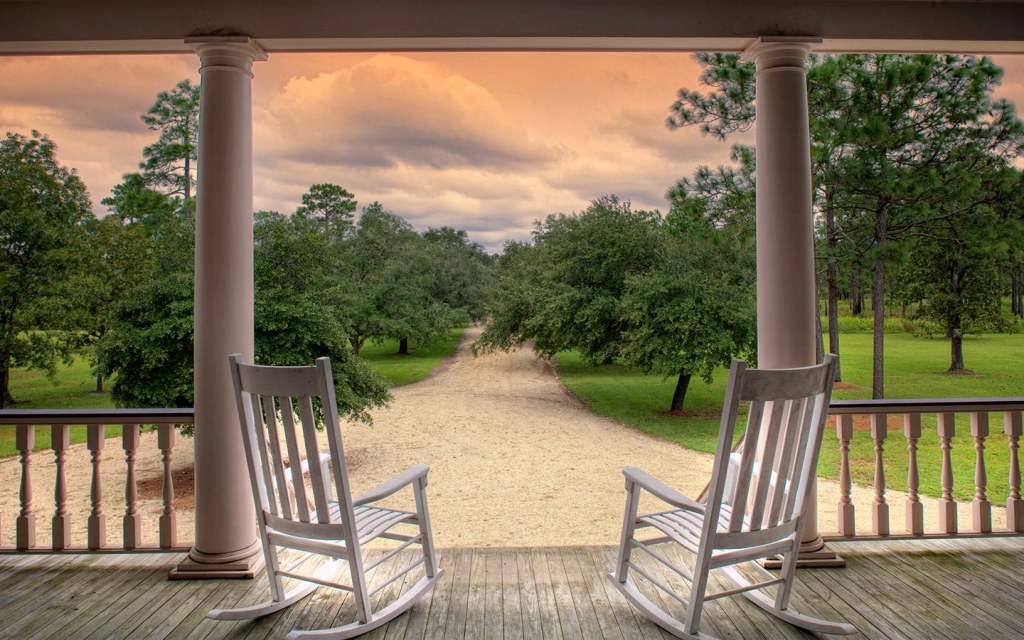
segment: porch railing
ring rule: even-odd
[[[838,439],[838,474],[837,533],[823,532],[823,538],[840,540],[919,537],[962,537],[1024,534],[1024,507],[1019,456],[1024,398],[990,398],[982,399],[835,400],[830,407]],[[18,481],[19,504],[13,545],[0,545],[0,553],[185,550],[192,542],[179,537],[172,470],[178,425],[193,424],[193,409],[125,409],[121,410],[17,410],[0,412],[0,426],[14,426],[20,471]],[[161,474],[161,511],[157,519],[158,539],[156,546],[143,544],[136,459],[140,451],[142,425],[155,427]],[[89,486],[90,511],[85,519],[86,545],[73,544],[73,527],[82,527],[69,515],[66,465],[73,425],[85,426],[91,479]],[[33,458],[38,459],[42,451],[33,452],[37,427],[49,427],[53,460],[53,517],[46,517],[48,499],[35,496]],[[105,509],[102,469],[105,459],[123,456],[125,466],[123,513],[109,514]],[[1005,517],[994,518],[985,455],[1000,448],[1007,461],[1006,487],[996,499],[997,503],[1005,493]],[[856,438],[870,451],[867,484],[872,493],[867,514],[859,514],[854,498],[854,468],[858,463],[850,448]],[[934,500],[922,497],[921,440],[931,428],[935,434],[935,450],[930,455],[939,459]],[[973,459],[973,477],[955,477],[953,458],[967,454]],[[121,426],[120,449],[114,454],[105,452],[113,441],[105,438],[107,427]],[[959,509],[970,503],[970,527],[959,525]],[[958,502],[955,496],[959,483],[967,483],[971,499]],[[890,507],[903,510],[902,526],[891,524]],[[121,535],[108,535],[108,520],[120,520]],[[902,428],[890,428],[890,416],[902,418]],[[888,438],[893,433],[902,433],[902,440],[894,445]],[[991,437],[1001,431],[1006,440]],[[860,472],[864,475],[865,461],[860,460]],[[42,532],[49,519],[49,536]],[[819,502],[820,513],[830,506]],[[936,518],[925,517],[934,508]]]
[[[863,538],[927,537],[961,537],[1024,534],[1024,502],[1021,495],[1021,476],[1018,450],[1022,433],[1023,398],[960,399],[852,400],[831,402],[830,413],[834,417],[839,444],[837,534],[824,538],[844,540]],[[1005,487],[998,499],[1005,495],[1005,517],[994,522],[985,451],[1006,458],[1008,470]],[[860,460],[861,472],[870,471],[870,509],[868,514],[858,514],[853,498],[855,457],[850,452],[856,437],[873,462]],[[938,476],[931,479],[936,500],[922,498],[922,438],[934,428],[934,448],[924,452]],[[902,428],[893,429],[903,437],[898,443],[887,443],[890,433],[889,416],[902,418]],[[973,476],[966,478],[955,477],[954,456],[961,458],[960,468],[973,466]],[[890,506],[903,510],[903,527],[891,527]],[[960,526],[959,507],[971,508],[970,527]],[[971,500],[958,502],[955,495],[960,483],[965,483]],[[887,491],[891,485],[902,494],[893,505],[887,498]],[[935,512],[935,518],[926,518],[926,501]],[[819,511],[823,512],[828,505],[819,503]],[[1005,438],[993,437],[1001,431]],[[898,475],[893,466],[901,468]]]
[[[14,426],[20,469],[18,514],[16,518],[14,544],[0,547],[0,553],[133,551],[148,552],[161,550],[178,551],[190,548],[191,542],[178,536],[172,469],[177,425],[193,424],[193,409],[116,409],[112,410],[10,410],[0,412],[0,426]],[[139,481],[136,470],[143,428],[155,427],[160,460],[162,508],[157,522],[158,540],[156,546],[143,544],[143,517],[139,510]],[[86,521],[86,546],[73,544],[73,528],[82,526],[72,521],[68,505],[69,494],[67,464],[72,426],[85,426],[90,480],[89,493],[90,508]],[[35,495],[36,472],[33,458],[39,463],[41,451],[35,451],[37,427],[49,427],[53,461],[53,516],[46,518],[43,506],[49,500]],[[112,515],[105,512],[103,473],[104,459],[123,455],[125,464],[123,515]],[[106,449],[113,442],[106,438],[106,428],[121,426],[120,451],[106,454]],[[120,519],[122,536],[108,536],[108,520]],[[46,519],[51,523],[49,537],[36,528],[43,529]]]

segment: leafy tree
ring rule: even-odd
[[[113,187],[111,196],[101,200],[101,204],[110,208],[111,216],[127,224],[146,223],[152,219],[160,219],[175,210],[174,202],[166,195],[148,188],[145,177],[137,173],[123,175],[123,182]]]
[[[501,294],[492,309],[492,321],[475,344],[482,351],[519,345],[530,339],[539,353],[551,355],[559,351],[573,349],[594,363],[610,362],[621,353],[623,333],[628,327],[621,313],[620,303],[629,275],[647,271],[661,259],[661,218],[657,212],[634,211],[629,203],[614,196],[605,196],[594,201],[585,211],[570,215],[562,214],[552,215],[536,226],[532,251],[520,253],[519,258],[529,256],[531,263],[524,274],[534,278],[524,289],[536,298],[530,304],[530,315],[517,323],[497,315],[522,306]],[[505,261],[505,265],[524,266],[514,261]],[[517,287],[514,294],[525,290]]]
[[[697,374],[710,384],[715,368],[728,366],[733,357],[742,356],[750,360],[756,359],[756,308],[754,294],[754,272],[752,254],[740,245],[726,241],[711,243],[707,241],[709,236],[721,234],[721,230],[709,228],[700,233],[676,233],[667,244],[666,258],[656,269],[630,277],[623,301],[625,319],[629,328],[624,335],[623,360],[650,373],[678,377],[670,408],[674,412],[681,412],[691,377]]]
[[[484,319],[488,284],[493,268],[493,261],[480,244],[470,242],[465,231],[444,226],[429,229],[421,235],[426,242],[425,251],[430,269],[429,297],[433,300],[444,304],[457,313],[473,321]]]
[[[148,185],[163,188],[167,195],[181,197],[186,204],[192,200],[195,189],[195,163],[197,156],[200,87],[185,79],[178,83],[172,91],[159,93],[155,102],[146,115],[140,116],[149,129],[160,133],[159,140],[143,149],[144,161],[139,166]]]
[[[388,398],[387,383],[349,350],[346,318],[338,312],[347,300],[331,277],[331,263],[336,260],[326,235],[297,219],[289,219],[275,212],[258,212],[254,226],[255,312],[256,361],[267,364],[288,365],[312,362],[317,356],[331,357],[340,412],[352,419],[369,421],[368,408],[382,405]],[[150,218],[148,224],[138,223],[131,226],[140,232],[139,244],[145,257],[138,280],[116,301],[113,323],[101,343],[107,375],[118,372],[111,392],[120,406],[188,407],[193,405],[194,225],[190,219],[172,214]]]
[[[59,308],[54,310],[54,317],[62,318],[69,329],[75,332],[90,361],[96,381],[95,393],[101,393],[108,369],[104,357],[104,340],[111,327],[116,309],[125,294],[135,289],[146,273],[145,266],[148,261],[148,241],[140,224],[125,224],[114,215],[88,221],[86,227],[87,235],[79,253],[79,268],[59,285]]]
[[[339,185],[328,183],[318,183],[311,186],[307,192],[301,196],[302,205],[296,209],[296,216],[313,221],[338,239],[344,238],[352,228],[353,218],[357,205],[354,195]]]
[[[345,308],[346,300],[343,288],[331,278],[333,264],[338,260],[327,235],[294,218],[289,219],[276,212],[257,212],[254,227],[256,362],[274,365],[291,365],[310,362],[323,355],[331,358],[339,410],[350,418],[370,422],[368,408],[385,405],[389,397],[387,381],[372,371],[367,363],[351,351],[345,317],[337,311]]]
[[[340,276],[352,292],[346,312],[351,322],[351,339],[356,354],[367,340],[397,339],[400,343],[399,353],[408,353],[409,340],[427,345],[443,337],[459,320],[459,315],[442,302],[430,297],[432,275],[423,240],[405,220],[374,202],[364,208],[350,240],[346,244]]]
[[[11,366],[30,366],[54,374],[58,357],[69,357],[72,335],[46,333],[48,318],[43,309],[52,304],[57,285],[74,270],[83,234],[83,224],[92,218],[91,206],[85,186],[74,170],[63,166],[56,160],[56,146],[49,137],[33,130],[30,138],[9,131],[0,143],[0,409],[12,402],[9,390],[9,371]]]
[[[922,302],[919,315],[937,325],[951,344],[950,372],[965,371],[963,340],[965,334],[1004,330],[1009,320],[1003,315],[999,266],[1007,261],[1011,247],[1019,246],[1024,228],[1024,218],[1015,207],[1007,206],[1008,194],[1022,187],[1018,173],[1006,167],[988,169],[977,167],[973,172],[967,172],[940,206],[950,216],[940,218],[929,230],[927,236],[913,239],[908,277]],[[989,203],[980,203],[979,192],[989,193]]]
[[[118,373],[111,389],[112,398],[119,406],[140,407],[193,407],[194,262],[195,228],[192,219],[171,214],[150,219],[147,227],[136,226],[135,239],[139,253],[146,257],[135,266],[138,270],[133,286],[121,291],[112,310],[110,325],[100,346],[106,377]]]

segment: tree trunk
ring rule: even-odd
[[[398,355],[409,355],[408,341],[408,337],[402,337],[399,341],[399,346]]]
[[[863,295],[861,283],[861,270],[859,265],[856,265],[852,271],[851,294],[851,315],[858,317],[862,315]]]
[[[1024,317],[1024,277],[1020,266],[1015,266],[1011,272],[1011,280],[1012,284],[1010,296],[1014,314],[1020,317]]]
[[[951,372],[957,372],[965,370],[963,355],[963,339],[961,335],[953,335],[951,338],[951,364],[949,370]]]
[[[831,200],[832,192],[830,188],[827,194],[825,211],[826,215],[826,243],[828,254],[826,265],[828,330],[829,336],[829,352],[838,356],[840,352],[838,310],[838,303],[839,295],[837,262],[834,256],[834,251],[838,242],[835,227],[835,218]],[[841,367],[842,359],[840,358],[836,371],[836,381],[841,380]]]
[[[947,336],[951,342],[951,357],[950,372],[964,371],[963,344],[963,326],[959,302],[963,296],[962,274],[958,265],[954,264],[950,270],[951,282],[951,293],[955,302],[950,306],[947,318]]]
[[[817,302],[816,300],[815,327],[816,341],[816,362],[819,363],[823,362],[825,351],[824,352],[823,333],[820,313],[818,313]]]
[[[685,397],[691,377],[691,374],[684,372],[680,372],[671,403],[671,412],[678,412],[682,410]]]
[[[884,260],[879,256],[875,261],[872,288],[872,305],[874,321],[873,334],[873,362],[872,385],[872,399],[884,399]],[[880,253],[886,242],[887,234],[885,209],[883,205],[876,210],[875,244]]]
[[[9,381],[10,377],[9,372],[9,364],[5,364],[0,369],[0,410],[4,409],[15,402],[14,401],[9,390]],[[9,363],[9,357],[5,361]]]
[[[94,393],[99,394],[104,393],[103,384],[103,377],[101,374],[97,374],[96,379],[96,385]]]
[[[365,343],[365,338],[352,338],[351,343],[354,354],[358,356],[362,348]]]

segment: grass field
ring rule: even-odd
[[[692,380],[681,417],[666,414],[676,380],[649,376],[620,365],[592,367],[570,352],[555,356],[563,383],[593,410],[695,450],[713,452],[727,371],[719,370],[710,386],[701,380]],[[917,338],[904,332],[886,335],[886,396],[892,398],[1024,396],[1024,375],[1019,367],[1024,355],[1024,335],[987,335],[965,339],[965,361],[974,374],[948,375],[949,344],[946,340]],[[834,399],[870,399],[872,336],[867,334],[841,335],[843,380],[860,388],[835,391]],[[1004,501],[1008,490],[1008,454],[1000,416],[991,416],[991,434],[985,451],[991,502]],[[955,493],[958,499],[969,499],[973,494],[975,449],[968,430],[968,416],[960,417],[953,445]],[[938,495],[941,461],[934,416],[924,417],[924,435],[918,445],[922,493]],[[900,428],[894,422],[885,449],[886,469],[890,488],[905,487],[907,461],[906,444]],[[873,475],[874,447],[867,430],[858,430],[851,447],[851,468],[856,482],[870,485]],[[838,443],[831,428],[825,439],[819,473],[834,478],[838,473]]]
[[[69,408],[77,409],[114,407],[109,393],[94,394],[95,380],[85,359],[78,359],[69,367],[62,367],[53,381],[40,371],[12,370],[11,392],[17,403],[13,409]],[[413,344],[408,355],[397,355],[398,341],[386,341],[380,344],[366,344],[361,354],[376,372],[387,378],[392,386],[399,386],[417,381],[427,376],[446,358],[453,354],[463,332],[462,328],[452,329],[446,340],[426,349],[417,349]],[[16,454],[15,429],[11,426],[0,426],[0,457]],[[44,449],[50,446],[50,429],[38,428],[36,435],[36,449]],[[86,427],[74,426],[71,430],[71,443],[84,442],[86,437]],[[111,426],[106,429],[106,437],[120,437],[121,428]]]

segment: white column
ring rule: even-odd
[[[756,62],[756,256],[758,343],[758,367],[785,368],[816,364],[815,333],[816,301],[809,122],[805,63],[808,54],[820,40],[802,38],[762,37],[744,52],[744,60]],[[823,545],[817,530],[817,503],[814,491],[803,537],[801,556],[820,551]]]
[[[249,362],[254,354],[254,283],[253,279],[252,190],[253,179],[251,90],[253,61],[266,59],[265,53],[248,37],[188,39],[202,61],[198,150],[198,184],[196,220],[194,378],[195,390],[195,443],[196,523],[195,544],[189,555],[191,562],[181,565],[171,577],[222,577],[251,574],[258,569],[261,557],[255,526],[255,515],[228,366],[228,355],[238,352]]]

